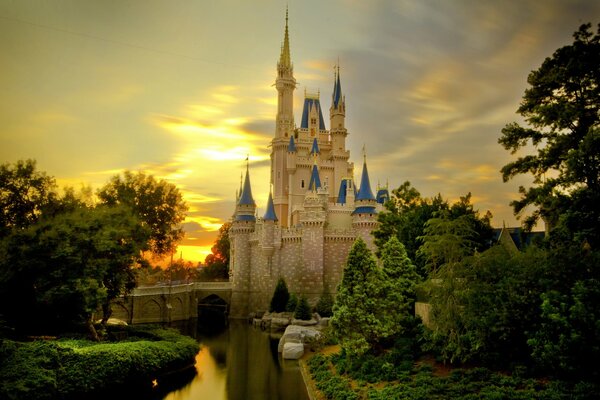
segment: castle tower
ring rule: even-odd
[[[345,127],[345,97],[342,92],[340,74],[340,69],[339,64],[335,67],[334,78],[334,86],[332,94],[332,103],[330,109],[330,133],[332,150],[331,155],[334,165],[334,182],[332,182],[334,188],[342,190],[342,185],[345,185],[343,180],[352,175],[352,171],[349,167],[348,162],[350,154],[346,151],[345,144],[346,138],[348,133]],[[338,193],[338,198],[336,202],[340,203]]]
[[[251,264],[250,235],[254,232],[256,223],[255,210],[256,212],[256,204],[253,198],[251,189],[248,164],[247,166],[245,180],[237,203],[233,221],[230,230],[230,264],[229,268],[230,280],[232,284],[231,316],[236,317],[246,316],[248,312],[248,306],[251,289]]]
[[[278,92],[276,124],[276,129],[275,136],[271,144],[272,149],[271,154],[271,182],[273,185],[273,200],[276,214],[283,218],[282,225],[287,226],[288,206],[289,177],[286,172],[287,150],[290,138],[294,133],[293,96],[296,85],[296,81],[293,75],[293,65],[291,61],[288,25],[288,12],[286,9],[286,17],[284,37],[279,60],[277,64],[277,77],[275,82],[275,86]]]
[[[377,227],[377,213],[376,209],[377,203],[374,195],[371,189],[366,160],[366,154],[364,154],[363,166],[360,187],[355,198],[355,208],[352,214],[352,224],[357,234],[357,237],[361,237],[367,244],[371,251],[375,251],[375,245],[371,232]]]

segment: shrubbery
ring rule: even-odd
[[[304,296],[301,296],[300,299],[297,304],[296,308],[294,312],[294,318],[302,320],[310,320],[312,317],[311,309],[309,304],[307,300]]]
[[[53,341],[16,342],[5,340],[0,344],[0,350],[3,360],[0,370],[0,398],[13,399],[60,399],[71,398],[125,384],[147,383],[168,372],[184,368],[192,364],[199,347],[195,340],[171,330],[142,328],[121,328],[130,338],[121,342],[97,343],[85,340],[61,339]]]
[[[269,311],[272,312],[281,312],[286,311],[286,309],[290,296],[285,280],[282,278],[280,278],[275,288],[273,296],[271,300]]]

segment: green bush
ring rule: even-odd
[[[324,293],[322,297],[319,300],[316,306],[316,310],[321,317],[331,317],[333,314],[332,310],[334,301],[330,294],[328,293]]]
[[[311,309],[309,304],[307,300],[303,295],[299,300],[294,313],[294,317],[297,319],[304,320],[310,320],[312,317]]]
[[[129,336],[128,340],[115,343],[99,343],[73,339],[50,341],[21,342],[3,341],[0,345],[0,354],[8,355],[0,366],[0,398],[13,399],[58,399],[82,397],[87,393],[95,392],[126,384],[147,383],[167,372],[187,367],[192,363],[199,349],[198,343],[193,339],[171,330],[145,328],[141,329],[129,328],[125,330]]]
[[[280,278],[276,286],[270,305],[270,312],[282,312],[286,310],[286,307],[289,300],[290,296],[285,280],[282,278]]]
[[[286,311],[289,312],[295,312],[296,308],[298,304],[298,298],[295,294],[291,294],[288,301],[286,305]]]

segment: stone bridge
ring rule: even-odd
[[[231,282],[196,282],[187,284],[173,285],[165,285],[135,288],[129,295],[121,297],[112,302],[112,317],[121,319],[130,324],[143,323],[159,323],[191,319],[198,316],[198,308],[203,306],[222,307],[227,314],[229,310],[229,306],[231,299]]]

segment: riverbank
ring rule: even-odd
[[[3,339],[0,343],[0,358],[4,361],[0,367],[0,398],[25,400],[32,399],[67,399],[97,397],[99,393],[117,392],[121,387],[138,387],[142,390],[151,391],[154,385],[174,371],[184,370],[194,364],[195,356],[199,350],[199,345],[194,339],[180,334],[174,330],[146,326],[144,327],[112,327],[107,336],[109,340],[97,343],[88,340],[67,338],[37,340],[25,342]]]

